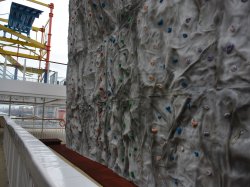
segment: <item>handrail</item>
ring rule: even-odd
[[[79,172],[59,157],[51,150],[41,142],[9,118],[5,116],[0,116],[0,123],[4,125],[4,151],[7,167],[7,171],[9,182],[9,187],[22,187],[26,186],[45,187],[65,187],[70,186],[79,187],[83,186],[94,187],[100,186],[99,184],[88,177]]]

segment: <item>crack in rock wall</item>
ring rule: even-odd
[[[250,80],[250,1],[245,0],[70,0],[69,11],[70,15],[69,34],[69,59],[67,77],[67,124],[66,128],[67,146],[91,159],[106,165],[120,175],[142,187],[148,186],[209,187],[241,187],[249,186],[250,180]]]

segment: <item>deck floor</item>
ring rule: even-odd
[[[91,160],[67,148],[64,144],[59,144],[61,145],[49,145],[53,150],[57,152],[73,164],[91,177],[104,187],[136,187],[136,185],[123,178],[112,171],[112,170],[101,164]]]

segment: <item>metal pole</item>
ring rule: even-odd
[[[3,79],[7,78],[6,77],[6,73],[7,61],[6,56],[4,56],[5,58],[4,64],[3,75]]]
[[[23,74],[23,81],[27,80],[26,79],[26,75],[25,77],[26,71],[26,59],[24,59],[24,63]]]
[[[11,112],[11,97],[10,95],[9,105],[9,109],[8,116],[10,116]]]
[[[47,83],[49,82],[49,64],[50,56],[51,44],[52,28],[52,22],[53,14],[54,4],[52,3],[50,4],[49,5],[50,10],[49,17],[49,27],[48,38],[48,42],[46,48],[47,52],[46,61],[45,71],[44,78],[44,82]]]
[[[43,134],[44,118],[44,115],[45,111],[44,113],[45,107],[45,98],[43,98],[44,103],[43,101],[42,115],[42,125],[41,138]]]
[[[17,80],[18,74],[18,69],[19,68],[15,67],[14,76],[14,80]]]

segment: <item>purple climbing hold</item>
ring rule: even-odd
[[[186,20],[186,23],[189,23],[191,20],[191,18],[186,18],[185,22]]]
[[[210,55],[207,57],[207,59],[209,62],[213,61],[214,57]]]
[[[226,48],[226,53],[228,54],[232,53],[232,52],[234,49],[234,44],[228,44]]]

